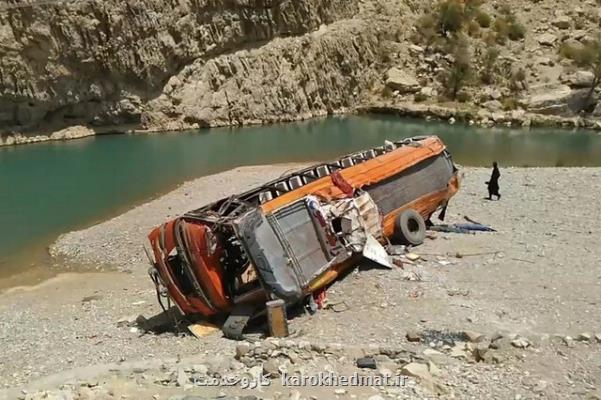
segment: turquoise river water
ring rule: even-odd
[[[470,166],[487,166],[495,159],[503,166],[601,166],[601,135],[585,131],[485,129],[434,122],[401,119],[390,116],[348,116],[294,123],[255,127],[214,129],[174,134],[104,136],[73,141],[0,148],[0,276],[21,268],[16,259],[30,258],[26,265],[40,261],[31,254],[42,252],[60,233],[86,226],[117,214],[136,204],[165,192],[183,181],[242,165],[321,160],[383,143],[386,138],[392,140],[417,135],[436,134],[442,137],[458,163]]]

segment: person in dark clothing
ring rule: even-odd
[[[493,169],[491,177],[489,182],[486,182],[488,186],[488,192],[489,194],[488,199],[491,200],[493,195],[496,196],[500,200],[501,196],[499,192],[499,185],[500,171],[499,171],[497,162],[493,162]]]

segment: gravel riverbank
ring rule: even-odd
[[[298,346],[263,343],[270,352],[254,350],[247,358],[234,359],[237,343],[223,339],[218,332],[199,340],[191,336],[145,334],[128,322],[140,314],[150,317],[159,313],[141,246],[149,228],[169,218],[231,193],[238,192],[278,176],[298,164],[241,168],[189,182],[175,191],[106,222],[81,231],[63,235],[52,247],[52,253],[81,264],[115,266],[121,271],[61,275],[34,288],[17,288],[0,296],[0,388],[0,398],[122,398],[173,398],[177,395],[230,396],[246,394],[271,399],[315,398],[427,398],[437,393],[446,398],[599,398],[601,394],[601,231],[595,220],[601,212],[601,168],[501,169],[501,202],[484,200],[488,169],[464,168],[463,187],[449,208],[448,221],[459,222],[466,216],[497,228],[498,232],[473,235],[438,234],[414,251],[423,258],[401,269],[383,270],[364,265],[328,290],[328,302],[343,306],[293,318],[291,325]],[[357,354],[378,353],[379,367],[411,375],[406,362],[426,362],[426,373],[414,379],[420,384],[397,388],[288,388],[279,384],[244,392],[238,387],[195,388],[190,384],[193,374],[252,373],[279,363],[290,370],[301,368],[312,373],[326,366],[342,374],[353,373]],[[428,338],[439,332],[478,332],[490,338],[502,335],[483,362],[475,363],[473,346],[447,348]],[[407,341],[408,331],[424,338],[419,342]],[[319,344],[331,344],[332,351],[322,349]]]

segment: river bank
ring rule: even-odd
[[[175,131],[223,126],[237,126],[301,120],[329,115],[391,109],[414,116],[441,116],[488,126],[500,124],[579,127],[598,130],[601,105],[595,110],[599,93],[590,93],[596,80],[590,69],[577,64],[559,50],[584,46],[596,37],[600,19],[599,6],[589,1],[575,8],[569,1],[542,0],[534,5],[515,0],[503,4],[483,2],[477,13],[484,19],[464,21],[456,35],[439,35],[421,24],[438,17],[435,2],[416,3],[405,0],[334,1],[304,0],[271,10],[218,2],[213,5],[186,2],[174,8],[163,2],[140,4],[136,13],[120,2],[111,0],[110,8],[79,4],[59,15],[46,8],[11,7],[18,17],[36,22],[25,26],[6,20],[0,42],[7,49],[0,66],[0,146],[79,138],[52,132],[81,125],[96,132],[107,129],[123,133],[131,131]],[[455,67],[450,38],[458,36],[467,51],[469,74],[451,94],[443,77]],[[503,28],[511,20],[521,34],[507,38]],[[105,31],[97,35],[98,14],[106,20]],[[156,15],[152,22],[141,15]],[[142,38],[136,32],[150,32]],[[118,45],[111,37],[121,37]],[[42,56],[29,57],[31,51]]]
[[[572,117],[565,117],[532,113],[521,110],[492,112],[484,108],[478,108],[471,105],[446,105],[415,103],[400,101],[376,101],[357,106],[351,110],[341,111],[333,114],[339,116],[366,115],[376,116],[381,115],[393,115],[402,118],[407,118],[448,122],[452,124],[459,123],[471,126],[475,125],[483,128],[510,127],[522,128],[526,130],[530,128],[553,128],[566,129],[566,133],[572,133],[577,130],[601,132],[601,119],[582,116]],[[170,130],[155,128],[146,129],[131,124],[100,129],[81,126],[74,126],[45,134],[25,135],[20,133],[0,135],[0,146],[13,146],[55,141],[63,141],[76,140],[96,135],[147,134],[185,132],[204,129],[197,125],[184,126]],[[229,124],[225,123],[212,127],[230,127],[255,126],[296,122],[333,116],[324,112],[323,115],[301,115],[296,118],[284,117],[279,119],[275,116],[264,121],[248,121],[241,125],[237,123]]]
[[[493,352],[498,363],[475,363],[442,354],[429,356],[440,372],[435,379],[457,398],[513,398],[518,394],[525,398],[543,393],[546,397],[577,398],[599,394],[601,383],[596,370],[601,351],[601,343],[595,343],[595,333],[600,333],[601,275],[598,265],[601,231],[589,218],[601,212],[596,196],[601,190],[601,168],[502,168],[501,189],[503,200],[491,202],[483,200],[489,169],[464,168],[463,187],[449,208],[448,221],[459,222],[466,215],[495,227],[498,233],[471,235],[440,234],[414,251],[424,258],[402,270],[363,269],[331,287],[327,296],[332,305],[344,300],[350,308],[347,312],[321,311],[316,315],[293,318],[291,327],[299,335],[293,340],[326,343],[343,343],[350,353],[338,361],[325,354],[296,352],[307,360],[296,360],[296,366],[312,369],[329,362],[336,371],[347,372],[355,368],[351,348],[392,347],[421,358],[428,345],[406,341],[405,333],[410,330],[476,331],[491,336],[498,332],[525,337],[531,344],[524,350],[509,345]],[[89,390],[100,399],[123,394],[140,398],[165,398],[185,392],[171,377],[172,371],[209,368],[222,373],[244,374],[248,369],[234,359],[236,343],[223,339],[219,333],[203,337],[144,334],[132,322],[139,313],[147,317],[160,313],[141,246],[150,227],[207,202],[251,187],[299,166],[294,164],[258,167],[246,167],[194,180],[166,195],[98,225],[62,236],[52,247],[55,254],[92,265],[115,265],[110,272],[61,275],[34,288],[16,288],[0,296],[0,337],[5,349],[0,356],[0,384],[8,389],[7,398],[26,389],[30,395],[63,389],[76,395]],[[335,389],[287,388],[277,386],[252,393],[261,398],[287,399],[289,394],[299,389],[301,397],[331,398]],[[342,398],[355,394],[364,397],[387,394],[387,389],[346,388]],[[419,385],[394,390],[411,397],[425,398],[429,392]],[[242,394],[238,388],[218,387],[202,393],[209,396]],[[589,341],[574,341],[580,334],[589,334]],[[194,394],[197,389],[187,386],[185,393]],[[372,295],[366,298],[365,291],[369,286]],[[181,365],[174,359],[182,355]],[[455,257],[457,253],[474,256]]]

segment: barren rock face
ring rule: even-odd
[[[142,117],[142,123],[145,128],[153,130],[165,130],[198,127],[259,123],[303,119],[343,110],[354,105],[373,83],[379,80],[378,67],[379,55],[377,50],[379,41],[375,30],[363,21],[357,21],[353,28],[336,24],[304,36],[276,40],[260,48],[235,52],[208,60],[200,60],[185,68],[168,82],[162,95],[150,103]]]
[[[358,0],[300,0],[294,1],[272,0],[189,0],[173,1],[155,0],[143,1],[133,0],[123,1],[110,0],[101,2],[93,1],[19,8],[0,5],[0,130],[33,128],[50,123],[59,126],[82,122],[99,125],[139,121],[142,106],[146,101],[159,95],[168,79],[196,59],[207,59],[246,47],[256,47],[276,37],[298,35],[315,30],[321,25],[352,16],[358,11]]]

